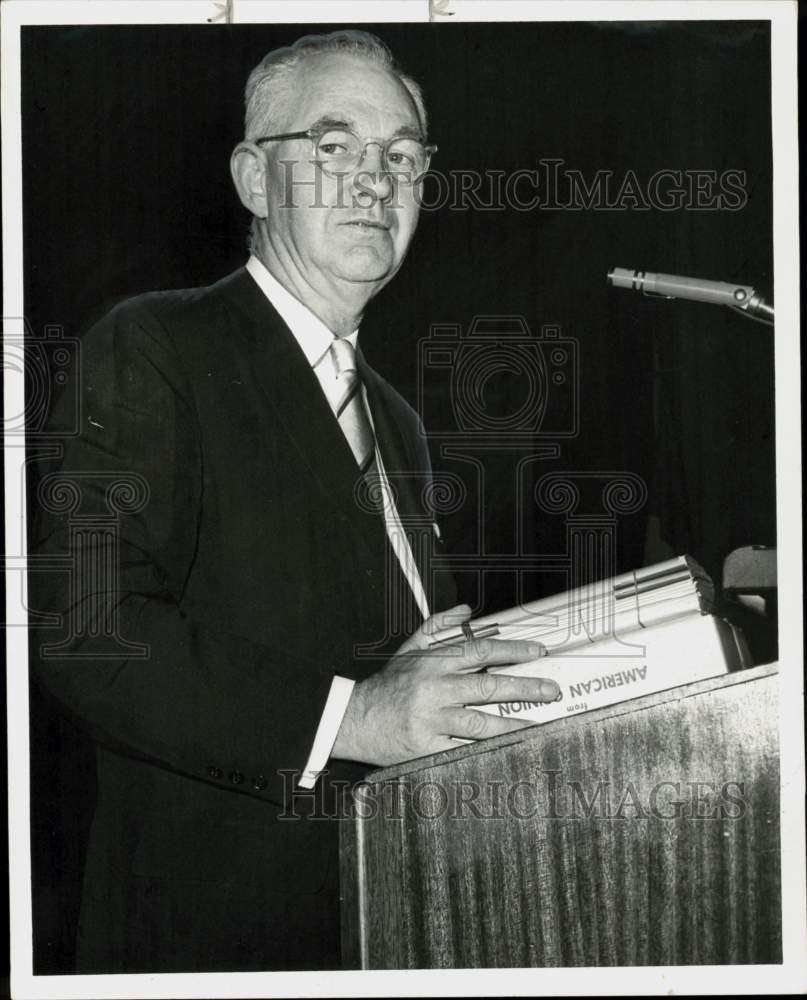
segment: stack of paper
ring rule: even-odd
[[[684,556],[475,620],[464,628],[446,629],[432,636],[432,645],[461,642],[468,636],[539,640],[546,646],[549,655],[528,663],[492,668],[491,672],[554,679],[562,690],[558,701],[548,704],[526,702],[502,703],[474,707],[492,714],[542,722],[635,698],[752,665],[744,640],[737,628],[710,613],[714,607],[714,587],[704,570],[690,557]]]

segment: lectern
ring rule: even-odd
[[[777,668],[773,665],[754,668],[556,721],[375,772],[357,789],[340,831],[344,967],[382,969],[776,963],[781,961],[781,906],[777,692]]]

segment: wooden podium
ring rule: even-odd
[[[344,967],[384,969],[777,963],[781,961],[781,910],[777,691],[776,665],[759,667],[560,720],[375,772],[359,788],[340,830]]]

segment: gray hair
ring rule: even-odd
[[[425,137],[427,126],[427,116],[420,87],[413,79],[401,71],[387,45],[374,35],[363,31],[347,29],[326,34],[302,36],[291,46],[276,49],[268,53],[249,75],[245,90],[245,139],[250,140],[272,133],[279,128],[280,109],[289,104],[289,82],[294,70],[308,55],[323,52],[341,52],[355,55],[386,68],[397,76],[413,99]]]

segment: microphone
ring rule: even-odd
[[[755,291],[753,287],[703,279],[619,268],[615,267],[608,272],[608,281],[615,287],[628,288],[650,296],[672,299],[676,298],[727,306],[748,316],[772,324],[775,312]]]

